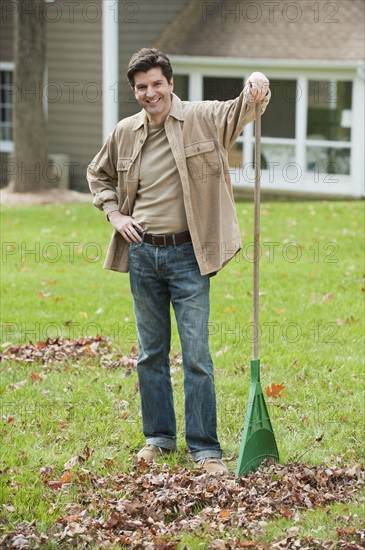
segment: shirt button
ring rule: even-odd
[[[143,143],[143,139],[142,140],[141,138],[140,143]]]
[[[200,152],[200,147],[197,147],[197,151]]]

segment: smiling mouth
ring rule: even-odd
[[[154,105],[152,104],[157,104],[160,100],[162,98],[157,98],[159,99],[151,100],[147,100],[146,99],[147,103]]]

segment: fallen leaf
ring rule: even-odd
[[[33,382],[34,383],[38,383],[42,381],[43,380],[42,376],[35,372],[31,372],[31,374],[30,375]]]
[[[227,352],[229,348],[228,346],[224,346],[223,348],[217,351],[215,355],[218,357],[222,355],[223,353]]]
[[[283,509],[281,512],[282,514],[283,515],[288,518],[292,517],[294,514],[295,513],[287,509]]]
[[[22,386],[26,384],[27,380],[23,380],[21,381],[20,381],[12,385],[12,388],[16,390],[20,389]]]
[[[77,534],[80,534],[85,533],[85,532],[87,528],[83,526],[76,522],[72,522],[68,524],[68,526],[67,535],[72,537]]]
[[[232,313],[238,310],[237,309],[237,308],[233,306],[229,306],[225,308],[224,309],[224,313]]]
[[[72,472],[69,470],[68,470],[64,472],[60,479],[61,482],[64,483],[70,483],[73,476]]]
[[[62,482],[58,481],[49,481],[46,483],[51,489],[56,490],[58,490],[62,488]]]
[[[69,470],[73,468],[79,461],[79,455],[76,455],[70,459],[64,464],[64,468],[65,470]]]
[[[227,548],[227,546],[226,541],[220,539],[216,539],[210,546],[210,549],[213,550],[226,550]]]
[[[35,345],[37,349],[39,349],[43,347],[46,347],[47,346],[47,342],[45,341],[38,341]]]
[[[284,396],[281,393],[285,387],[284,383],[278,384],[273,383],[267,387],[266,390],[266,395],[269,397],[274,397],[274,398]]]
[[[4,510],[5,508],[8,512],[12,513],[15,512],[15,507],[13,505],[9,505],[3,504]]]
[[[46,299],[50,297],[52,294],[51,292],[47,292],[45,293],[41,291],[40,291],[36,294],[42,298]]]
[[[40,468],[40,472],[43,483],[44,482],[48,481],[53,476],[54,468],[52,465],[50,465]]]
[[[322,298],[322,303],[328,303],[334,300],[335,296],[331,293],[326,293]]]
[[[356,463],[353,467],[346,470],[346,474],[350,477],[356,477],[360,478],[361,476],[362,468],[362,464],[360,463]]]
[[[88,445],[86,445],[83,450],[83,457],[84,461],[87,461],[89,458],[91,454],[91,451]]]

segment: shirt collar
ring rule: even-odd
[[[182,102],[176,94],[172,93],[172,101],[170,111],[168,115],[174,117],[175,119],[183,121],[184,117],[182,106]],[[133,130],[138,130],[142,126],[147,126],[147,116],[146,112],[143,108],[136,116],[135,126],[134,124]]]

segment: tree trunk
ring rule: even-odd
[[[14,163],[12,180],[9,185],[13,192],[28,192],[51,186],[51,166],[48,160],[47,129],[44,108],[44,82],[46,51],[45,42],[46,38],[45,33],[44,0],[13,0],[16,6],[15,23],[15,60],[13,106]]]

